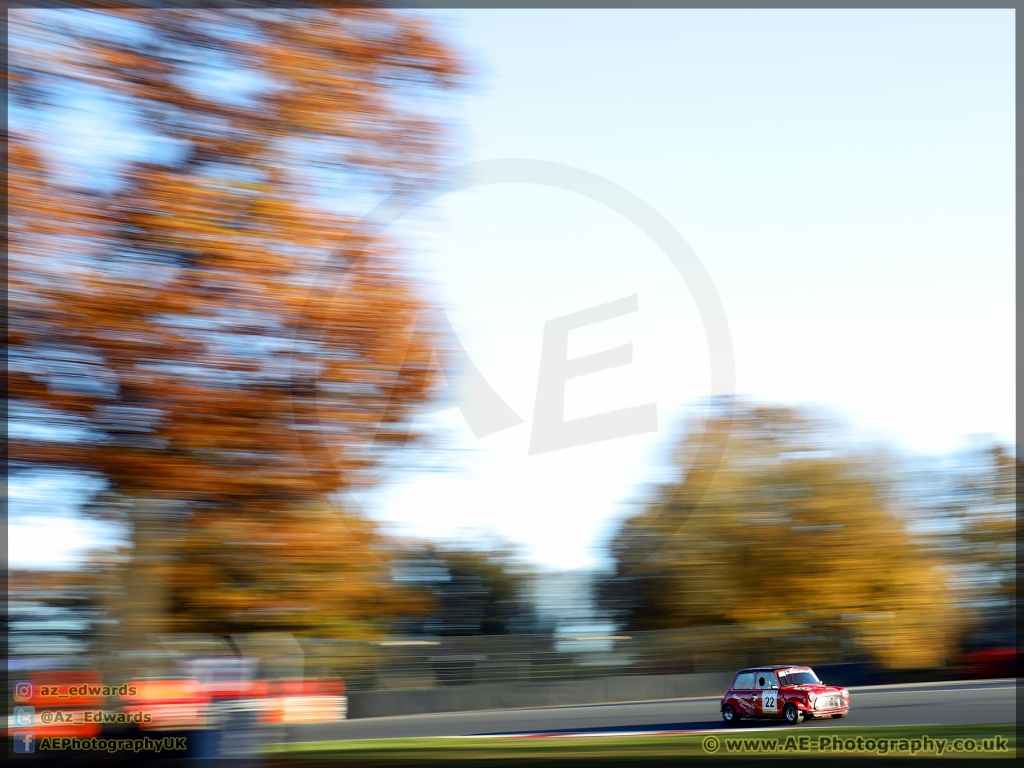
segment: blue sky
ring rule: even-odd
[[[669,219],[693,247],[710,274],[725,307],[735,348],[738,392],[753,399],[821,407],[848,423],[852,439],[882,441],[898,452],[938,454],[959,449],[968,435],[989,434],[1015,443],[1014,276],[1014,53],[1012,12],[734,11],[478,11],[453,14],[452,33],[480,66],[479,86],[462,111],[467,161],[509,157],[558,161],[601,175],[639,195]],[[370,508],[416,533],[474,536],[489,530],[523,543],[534,560],[565,568],[599,560],[599,544],[647,482],[664,477],[663,457],[684,418],[710,393],[707,341],[688,288],[651,241],[612,211],[566,192],[522,184],[474,188],[445,197],[408,235],[420,238],[424,267],[471,358],[527,423],[483,440],[474,440],[457,410],[440,415],[459,458],[448,473],[419,473],[385,490]],[[544,321],[633,293],[639,294],[640,312],[571,334],[571,357],[632,342],[634,365],[573,380],[567,385],[566,419],[654,401],[660,407],[658,432],[544,455],[526,456]]]
[[[978,433],[1015,443],[1014,11],[473,10],[435,13],[478,68],[474,86],[458,103],[460,161],[523,157],[563,163],[603,176],[644,199],[673,223],[703,262],[724,305],[734,346],[737,392],[751,399],[817,406],[845,421],[854,440],[882,441],[905,453],[937,455],[957,450]],[[600,544],[648,482],[665,478],[664,456],[685,417],[698,413],[710,390],[707,338],[689,288],[652,241],[621,216],[586,198],[534,184],[506,184],[459,191],[406,218],[395,228],[417,252],[415,264],[477,367],[525,423],[478,441],[456,408],[423,417],[441,433],[446,450],[431,459],[447,471],[402,473],[363,503],[369,512],[403,532],[442,537],[500,536],[520,544],[532,561],[554,567],[590,566],[600,559]],[[633,364],[571,380],[566,387],[566,419],[655,402],[659,418],[656,432],[535,456],[527,455],[545,321],[634,293],[640,311],[570,333],[569,354],[574,357],[632,343]],[[10,561],[39,561],[41,528],[11,525]],[[65,557],[90,536],[70,524]]]

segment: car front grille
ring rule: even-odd
[[[826,696],[818,698],[815,704],[816,709],[821,710],[839,708],[843,706],[843,701],[841,696]]]

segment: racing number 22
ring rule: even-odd
[[[777,712],[777,692],[768,690],[763,692],[762,699],[762,712]]]

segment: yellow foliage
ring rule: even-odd
[[[853,646],[890,666],[915,667],[941,663],[953,638],[954,614],[942,565],[911,535],[889,497],[875,465],[864,458],[838,451],[824,426],[793,410],[741,406],[732,414],[718,415],[684,441],[679,453],[680,479],[664,484],[643,512],[627,522],[613,545],[618,572],[602,589],[605,604],[633,630],[729,625],[755,632],[782,648],[787,637],[814,635],[837,648]]]

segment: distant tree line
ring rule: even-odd
[[[898,486],[908,479],[881,454],[856,447],[836,429],[806,410],[741,403],[715,412],[704,424],[695,424],[677,448],[674,477],[656,487],[637,514],[627,520],[610,545],[615,570],[596,587],[598,606],[625,631],[731,625],[762,637],[766,647],[785,647],[785,638],[814,636],[856,658],[872,659],[890,667],[924,667],[942,664],[975,638],[1013,646],[1012,620],[1015,613],[1015,479],[1021,468],[1010,449],[996,444],[973,454],[966,465],[940,476],[918,477],[909,493]]]

